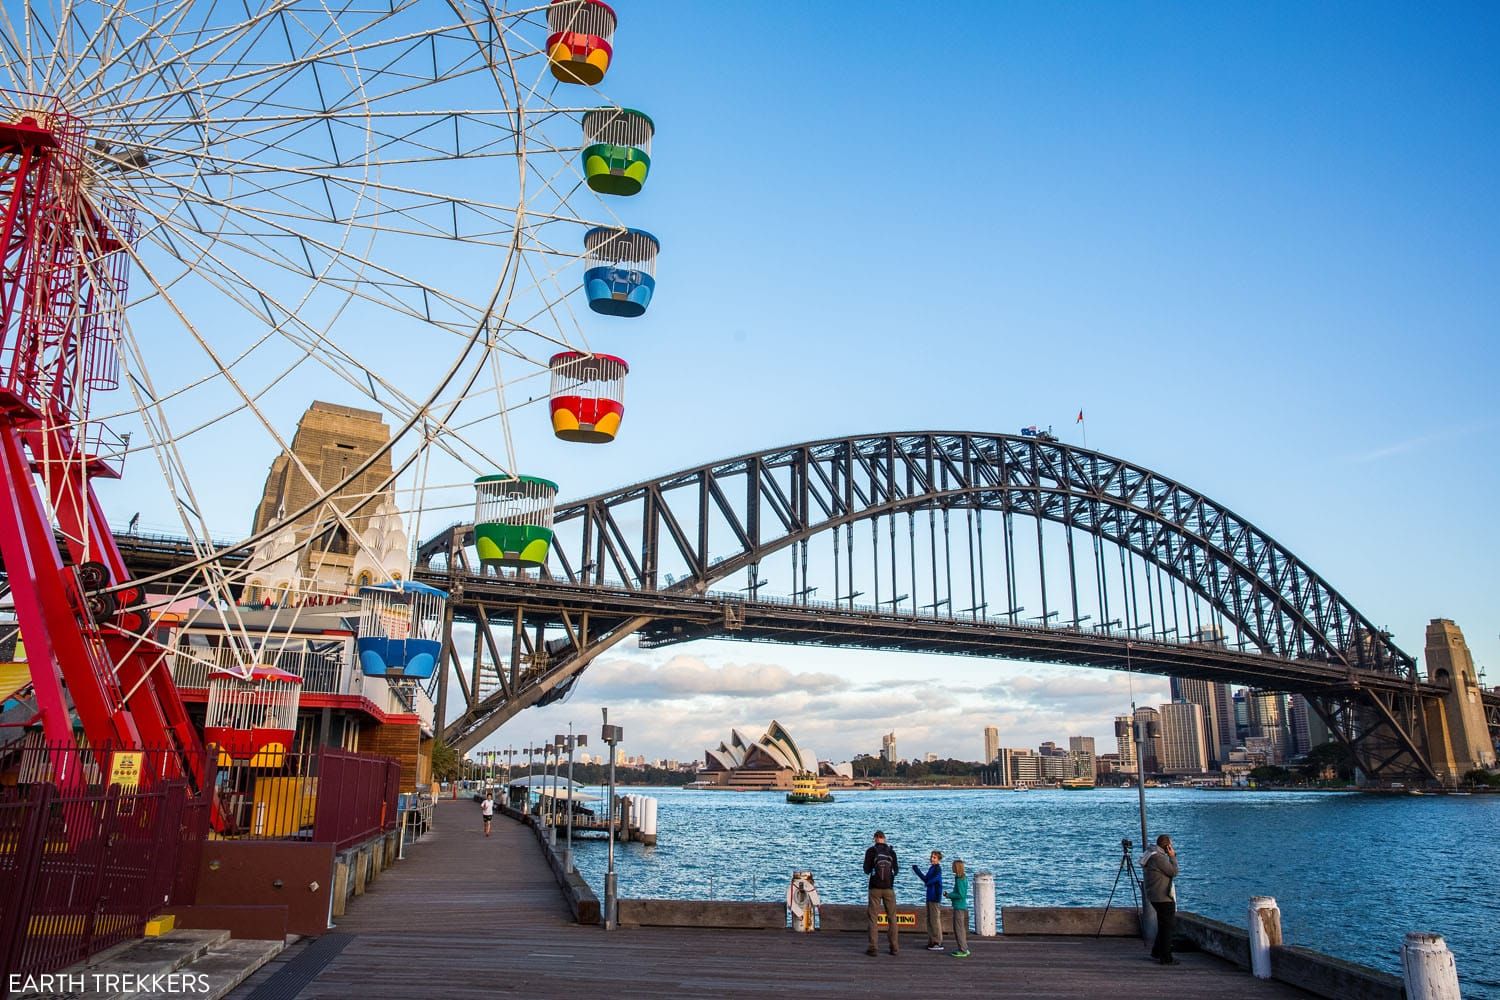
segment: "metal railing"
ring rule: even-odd
[[[301,649],[268,651],[261,654],[261,661],[303,677],[303,693],[345,693],[344,666],[342,656]],[[179,647],[172,652],[171,665],[174,682],[181,688],[198,689],[207,688],[209,672],[216,667],[237,668],[241,663],[236,651],[228,647],[201,649]]]
[[[333,843],[336,850],[343,850],[396,828],[399,818],[398,806],[400,767],[395,760],[341,751],[326,749],[320,753],[320,784],[313,830],[313,840]]]
[[[34,975],[59,969],[142,933],[146,920],[167,905],[193,902],[201,849],[210,817],[208,798],[178,776],[180,756],[169,750],[131,751],[121,754],[25,741],[0,748],[0,768],[17,778],[17,784],[0,787],[0,947],[0,994],[14,975]]]
[[[392,759],[325,747],[310,753],[280,753],[221,768],[215,790],[225,838],[261,840],[304,840],[338,843],[340,849],[397,827],[400,765]]]

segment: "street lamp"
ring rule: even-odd
[[[576,747],[587,745],[587,737],[583,734],[574,735],[573,723],[569,722],[569,731],[564,741],[568,754],[567,785],[567,824],[564,863],[565,872],[573,870],[572,840],[573,840],[574,805],[572,797],[574,788],[573,773],[574,751]]]
[[[531,806],[530,800],[532,789],[533,768],[534,768],[533,758],[537,748],[529,744],[524,751],[527,755],[527,779],[525,789],[525,807],[523,812],[529,815]]]
[[[547,747],[552,756],[551,791],[548,812],[548,844],[555,846],[556,840],[558,779],[563,736],[557,734]]]
[[[605,885],[605,905],[604,924],[607,931],[617,928],[617,888],[614,845],[615,841],[615,768],[616,746],[623,738],[623,731],[621,727],[608,725],[606,708],[602,708],[603,722],[601,738],[609,747],[608,794],[608,855]]]

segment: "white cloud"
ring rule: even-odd
[[[599,699],[673,699],[696,696],[711,696],[731,698],[761,697],[792,692],[828,692],[848,687],[848,680],[833,674],[821,672],[794,672],[781,665],[762,663],[711,665],[695,655],[676,655],[663,664],[655,665],[624,657],[602,660],[591,667],[585,677],[591,698]]]
[[[903,757],[929,752],[971,760],[981,756],[983,727],[999,726],[1002,746],[1023,747],[1077,735],[1095,736],[1101,753],[1114,751],[1113,716],[1127,712],[1131,703],[1158,705],[1169,698],[1166,679],[1092,669],[932,656],[812,650],[795,647],[755,647],[774,654],[768,661],[744,662],[731,658],[743,645],[703,642],[663,660],[660,653],[628,650],[597,662],[582,675],[570,700],[522,713],[487,742],[487,746],[523,745],[527,740],[565,731],[570,720],[589,731],[597,726],[600,706],[609,705],[611,722],[626,726],[627,753],[683,760],[701,759],[703,749],[725,739],[733,726],[757,737],[774,717],[786,725],[798,741],[828,760],[878,752],[881,734],[895,730]]]

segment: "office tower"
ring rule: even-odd
[[[880,756],[886,761],[894,764],[897,760],[897,740],[895,732],[893,731],[882,736],[882,747]]]
[[[1214,685],[1215,691],[1215,716],[1208,722],[1209,728],[1208,739],[1211,749],[1217,744],[1218,750],[1216,758],[1220,766],[1229,760],[1229,754],[1238,744],[1232,692],[1228,683],[1218,683]]]
[[[1202,707],[1205,727],[1205,741],[1208,748],[1208,760],[1211,768],[1217,768],[1235,744],[1229,695],[1227,685],[1198,679],[1172,677],[1170,681],[1172,700],[1192,702]]]
[[[1234,692],[1233,696],[1234,710],[1235,736],[1236,741],[1242,743],[1250,734],[1249,710],[1246,689],[1241,689]]]
[[[1145,774],[1160,773],[1162,756],[1160,728],[1160,714],[1156,709],[1149,707],[1139,707],[1135,713],[1135,719],[1139,733],[1144,769]]]
[[[1096,754],[1096,747],[1094,737],[1078,736],[1071,736],[1069,739],[1069,752],[1087,753],[1092,756]]]
[[[1000,753],[1006,764],[1004,771],[1009,777],[1005,784],[1032,785],[1039,783],[1044,777],[1043,764],[1044,758],[1036,752],[1026,748],[1007,748]]]
[[[1287,731],[1284,696],[1278,692],[1252,690],[1246,693],[1247,716],[1249,720],[1250,736],[1268,740],[1272,750],[1272,763],[1282,764],[1286,759],[1290,741]]]
[[[1200,704],[1185,699],[1161,706],[1160,712],[1161,742],[1161,771],[1170,774],[1197,774],[1207,770],[1209,761],[1204,709]]]
[[[1292,756],[1303,756],[1312,748],[1310,720],[1313,713],[1305,697],[1299,694],[1293,694],[1288,699],[1288,727],[1290,738],[1290,750]]]
[[[1131,717],[1127,715],[1120,715],[1115,717],[1115,731],[1117,746],[1117,755],[1120,769],[1127,773],[1135,773],[1137,765],[1134,743],[1131,733]]]
[[[1335,736],[1321,716],[1311,709],[1311,705],[1309,703],[1308,721],[1309,747],[1317,747],[1335,740]]]
[[[995,761],[999,753],[998,728],[993,726],[984,727],[984,756],[983,760],[985,764],[990,764]]]

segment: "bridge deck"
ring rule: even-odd
[[[1284,985],[1259,981],[1227,963],[1203,954],[1184,954],[1178,967],[1163,968],[1146,960],[1137,941],[1127,939],[970,937],[974,957],[964,962],[920,950],[914,937],[899,957],[867,958],[861,934],[649,929],[606,931],[573,925],[531,833],[498,816],[491,840],[481,836],[476,805],[462,801],[442,803],[435,833],[411,848],[407,859],[384,874],[337,925],[354,939],[296,996],[308,1000],[409,1000],[414,997],[603,996],[615,1000],[664,997],[763,997],[778,992],[809,992],[825,998],[883,996],[1132,997],[1274,998],[1307,995]],[[280,965],[262,971],[232,996],[244,999]],[[293,947],[282,962],[293,960],[302,949]]]

